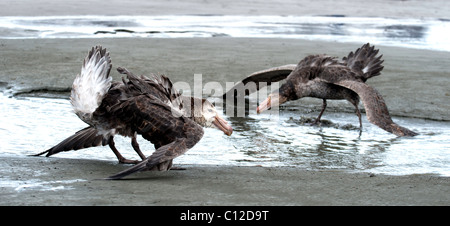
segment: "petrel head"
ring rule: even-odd
[[[208,127],[217,128],[224,132],[226,135],[230,136],[233,130],[226,120],[223,119],[218,113],[215,107],[212,103],[205,99],[196,98],[191,96],[191,118],[200,125],[204,127]],[[182,105],[186,105],[185,101]]]

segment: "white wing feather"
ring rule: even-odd
[[[100,46],[95,46],[88,54],[85,59],[79,75],[75,79],[72,86],[71,98],[71,103],[75,112],[81,119],[89,124],[89,120],[91,117],[93,112],[98,108],[111,85],[112,79],[109,75],[110,70],[112,66],[110,57],[108,52]]]

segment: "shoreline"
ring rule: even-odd
[[[269,0],[237,1],[239,0],[217,1],[190,0],[178,2],[169,2],[161,0],[150,1],[134,0],[127,1],[126,7],[123,6],[123,1],[117,0],[110,0],[107,5],[100,1],[88,1],[70,0],[64,1],[52,0],[16,1],[13,5],[8,2],[0,2],[0,15],[7,16],[39,16],[62,15],[181,15],[197,15],[201,14],[214,15],[301,15],[305,16],[330,15],[338,15],[360,17],[430,18],[443,19],[450,19],[448,12],[450,8],[450,2],[443,0],[432,0],[424,2],[419,0],[402,1],[376,0],[369,2],[361,0],[351,1],[332,1],[328,0],[308,1],[285,0],[281,1]]]

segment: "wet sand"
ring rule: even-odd
[[[139,173],[121,181],[98,180],[121,170],[128,166],[106,161],[0,155],[0,205],[449,205],[450,178],[430,175],[391,176],[330,170],[313,171],[284,167],[277,168],[263,167],[232,167],[205,165],[187,165],[185,171],[154,172]],[[114,67],[124,66],[137,73],[148,74],[153,72],[164,73],[178,81],[184,79],[191,83],[193,73],[202,73],[206,81],[226,81],[229,74],[236,78],[269,67],[298,62],[304,55],[322,53],[343,57],[363,43],[345,44],[282,39],[252,39],[206,38],[202,39],[98,39],[0,40],[0,88],[10,92],[20,92],[34,90],[69,90],[75,73],[79,73],[81,62],[88,48],[97,44],[105,46],[111,53]],[[449,65],[450,53],[378,46],[385,59],[383,74],[369,81],[385,98],[392,115],[442,120],[449,120]],[[342,7],[342,12],[334,11],[335,7],[323,7],[327,1],[318,1],[311,5],[301,4],[291,8],[279,4],[230,2],[230,4],[208,3],[208,7],[194,7],[202,4],[196,1],[189,1],[179,6],[157,1],[155,9],[143,1],[137,1],[129,7],[116,9],[118,0],[107,3],[105,15],[124,14],[142,14],[162,12],[166,14],[190,14],[201,13],[224,14],[294,14],[318,15],[341,14],[356,16],[373,16],[426,17],[443,18],[448,14],[448,1],[430,1],[425,8],[420,1],[375,1],[370,11],[366,10],[366,1],[339,3],[355,6],[351,8]],[[28,11],[22,9],[33,9],[21,3],[8,7],[0,6],[0,15],[61,15],[98,14],[90,9],[101,1],[91,1],[72,5]],[[341,106],[330,101],[329,109],[353,111],[352,105]],[[47,2],[57,3],[50,1],[31,1],[37,5]],[[114,78],[119,79],[118,73],[114,71]]]
[[[276,168],[256,167],[238,167],[195,165],[183,165],[188,170],[180,171],[138,173],[120,181],[107,181],[99,179],[128,166],[105,161],[49,158],[33,157],[0,157],[0,176],[9,180],[10,184],[1,184],[0,205],[229,205],[233,206],[238,205],[449,205],[450,178],[445,178],[429,175],[392,176],[348,173],[344,171],[308,171],[285,167]]]

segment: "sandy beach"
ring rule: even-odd
[[[0,162],[0,173],[2,177],[8,176],[14,182],[1,188],[0,205],[193,205],[228,205],[232,206],[281,205],[426,205],[449,205],[448,195],[450,184],[450,179],[430,175],[393,176],[360,174],[350,174],[343,171],[306,171],[293,168],[237,167],[186,165],[187,171],[149,172],[137,174],[120,181],[106,181],[100,179],[106,176],[105,172],[114,172],[127,167],[110,162],[90,160],[22,157],[24,158],[2,158]],[[10,170],[15,171],[12,176]]]
[[[129,166],[106,161],[4,155],[0,154],[0,176],[9,182],[0,184],[0,205],[228,205],[450,205],[450,178],[427,174],[402,176],[377,175],[364,173],[349,173],[344,170],[331,170],[311,171],[288,167],[237,167],[202,165],[187,165],[185,171],[154,172],[139,173],[120,181],[100,180]],[[313,41],[282,39],[218,38],[181,38],[173,39],[117,38],[113,39],[52,39],[0,40],[0,88],[6,93],[18,93],[61,91],[68,92],[88,48],[94,45],[101,44],[111,52],[114,67],[123,66],[143,74],[162,73],[169,75],[175,81],[183,80],[192,84],[192,74],[202,73],[207,81],[225,82],[230,75],[234,78],[244,77],[253,72],[270,67],[295,63],[308,54],[324,53],[341,57],[358,48],[363,43],[333,43]],[[37,1],[19,1],[11,5],[0,1],[0,16],[97,15],[197,14],[306,15],[333,15],[417,18],[449,18],[450,1],[371,1],[371,8],[367,11],[367,1],[339,1],[339,8],[334,1],[284,1],[280,4],[268,1],[184,1],[180,4],[163,1],[130,1],[125,8],[121,5],[122,1],[110,1],[105,5],[100,1],[66,1],[63,6],[59,1],[41,0]],[[383,74],[368,81],[382,93],[392,115],[446,121],[450,120],[449,64],[450,52],[432,51],[382,46],[378,46],[385,60]],[[327,111],[341,111],[354,112],[351,105],[339,105],[330,101]],[[113,79],[120,79],[119,74],[113,70]],[[321,104],[321,100],[307,99],[313,103]],[[29,7],[31,3],[37,7]]]

